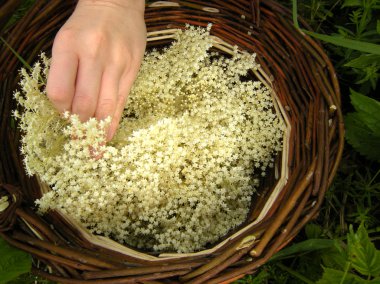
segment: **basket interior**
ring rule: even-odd
[[[271,92],[275,112],[285,126],[282,149],[278,156],[274,167],[266,178],[262,179],[261,186],[258,190],[258,194],[253,197],[250,211],[245,222],[237,228],[232,231],[217,243],[207,249],[192,253],[161,253],[153,256],[146,252],[120,244],[107,237],[92,234],[78,222],[66,214],[59,210],[55,210],[65,221],[75,227],[77,231],[81,233],[81,237],[88,242],[105,249],[113,250],[125,255],[152,261],[158,258],[180,258],[201,255],[207,255],[213,253],[217,250],[225,245],[228,241],[232,241],[248,230],[253,226],[263,220],[267,215],[271,213],[271,208],[287,182],[288,177],[287,156],[289,145],[289,134],[291,127],[285,112],[273,89],[270,79],[270,75],[266,74],[260,67],[258,70],[252,70],[253,75],[252,79],[261,81]],[[166,40],[169,42],[174,38],[175,28],[168,30],[149,32],[147,36],[148,44],[148,49],[151,42]],[[213,35],[213,48],[220,52],[232,55],[235,47]],[[41,195],[50,190],[49,186],[38,180],[41,191]],[[256,204],[258,195],[263,202]]]
[[[0,55],[1,82],[0,95],[1,124],[0,135],[2,146],[0,150],[0,195],[8,194],[14,202],[5,211],[0,213],[0,235],[13,245],[31,253],[45,268],[34,268],[34,272],[49,279],[63,283],[86,283],[95,279],[111,283],[202,283],[220,283],[238,278],[254,271],[268,260],[272,255],[290,242],[309,220],[316,216],[326,191],[336,172],[342,153],[344,138],[343,119],[340,108],[340,92],[335,72],[330,61],[319,44],[298,30],[293,26],[291,12],[272,0],[258,1],[239,0],[235,1],[148,1],[145,17],[149,34],[148,47],[158,47],[168,45],[172,39],[173,29],[183,28],[185,23],[206,27],[209,22],[213,24],[214,47],[228,54],[234,45],[256,55],[261,68],[252,75],[271,89],[277,115],[282,118],[286,126],[283,142],[283,149],[276,161],[276,165],[253,202],[254,204],[246,223],[215,245],[203,251],[191,254],[157,254],[138,251],[121,245],[106,238],[92,235],[59,212],[51,212],[42,218],[34,213],[34,200],[41,197],[42,190],[48,190],[36,179],[27,177],[23,169],[22,160],[18,151],[20,135],[11,116],[11,111],[17,107],[12,95],[19,80],[18,74],[21,64],[8,48],[3,46]],[[43,1],[38,2],[20,22],[3,33],[6,41],[29,63],[34,62],[41,50],[50,51],[55,34],[74,9],[75,1]],[[300,18],[302,27],[309,28]]]

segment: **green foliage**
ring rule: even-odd
[[[335,254],[333,257],[334,262],[331,262],[331,255],[324,256],[324,273],[321,279],[316,284],[335,283],[380,283],[380,251],[375,248],[374,243],[372,243],[364,226],[360,225],[356,233],[351,226],[348,234],[347,235],[347,244],[342,244],[336,248]]]
[[[362,224],[355,234],[351,225],[350,231],[347,237],[347,244],[348,260],[351,264],[352,268],[362,275],[367,276],[372,278],[376,277],[380,277],[380,250],[377,250],[374,245],[371,241],[366,230]]]
[[[267,280],[270,276],[269,272],[266,270],[262,270],[256,275],[249,275],[247,276],[243,279],[238,280],[233,283],[237,284],[260,284]]]
[[[360,94],[352,90],[351,91],[351,102],[357,112],[347,114],[345,118],[346,132],[346,139],[357,151],[371,160],[380,161],[380,102]]]
[[[30,255],[24,252],[12,247],[4,240],[0,237],[0,273],[1,277],[0,280],[0,284],[5,283],[12,280],[16,278],[21,274],[29,272],[31,268],[31,264],[32,264]]]
[[[377,250],[372,242],[364,225],[360,225],[355,233],[351,225],[345,242],[339,239],[310,239],[295,244],[281,251],[272,257],[268,265],[267,264],[256,278],[252,275],[236,282],[242,284],[255,283],[307,283],[326,284],[339,283],[343,284],[380,283],[380,250]],[[282,282],[274,282],[274,270],[273,265],[289,274],[286,279],[282,273]],[[322,227],[318,230],[322,233]],[[315,230],[316,225],[312,225]],[[292,257],[293,261],[288,260]]]
[[[26,273],[21,275],[15,279],[9,282],[6,283],[9,284],[55,284],[57,283],[47,280],[43,279],[37,276],[35,276],[31,273]]]
[[[339,0],[333,1],[311,0],[306,0],[299,8],[301,14],[305,17],[309,19],[309,24],[314,28],[315,32],[302,30],[309,35],[327,43],[330,50],[335,60],[335,67],[342,78],[343,83],[346,79],[350,87],[353,77],[356,85],[360,85],[362,93],[367,94],[372,90],[376,89],[379,77],[380,63],[380,31],[380,21],[376,17],[380,8],[380,0],[347,0],[343,1]],[[293,17],[295,25],[298,27],[297,14],[297,0],[293,0]]]
[[[308,253],[313,251],[325,249],[329,249],[333,248],[335,244],[335,240],[325,239],[309,239],[295,244],[282,250],[272,257],[271,260],[272,261],[284,259],[291,257],[294,257],[295,255]]]
[[[356,153],[347,148],[347,152],[342,160],[340,168],[333,184],[327,192],[324,205],[322,208],[318,222],[320,224],[325,235],[330,238],[338,238],[344,236],[348,229],[348,224],[353,224],[358,225],[362,223],[369,228],[373,228],[380,225],[380,218],[379,214],[380,208],[380,204],[376,201],[380,199],[380,170],[377,163],[364,160]]]
[[[334,15],[333,11],[336,6],[340,3],[340,0],[333,1],[329,0],[325,1],[321,0],[304,0],[300,1],[297,8],[304,18],[313,29],[317,32],[319,32],[322,24],[326,21],[331,19]],[[294,7],[294,0],[293,2],[293,9]]]
[[[330,284],[334,283],[349,284],[355,284],[364,283],[360,281],[366,281],[358,277],[345,271],[338,270],[329,268],[325,268],[324,271],[322,278],[317,282],[315,283],[320,284]]]
[[[345,271],[347,267],[347,261],[346,261],[348,256],[347,252],[342,244],[343,243],[339,240],[335,239],[334,247],[333,245],[330,249],[323,251],[320,255],[320,260],[321,258],[320,266],[322,263],[324,267],[324,271],[326,271],[326,269],[333,269],[339,271]]]
[[[8,21],[5,26],[5,30],[6,29],[14,24],[24,16],[27,11],[31,8],[36,1],[37,0],[22,0],[20,5],[17,10],[16,10],[12,16]]]
[[[380,0],[346,0],[343,4],[342,9],[344,10],[350,21],[347,23],[340,23],[336,25],[337,31],[336,36],[357,41],[364,46],[364,42],[373,44],[377,46],[377,52],[374,50],[363,51],[379,55],[380,49],[380,38],[378,28],[378,21],[376,17],[380,8]],[[353,51],[351,49],[333,48],[334,51],[337,55],[342,56],[342,60],[337,64],[337,69],[341,69],[342,71],[355,78],[355,82],[357,85],[361,85],[361,92],[368,94],[370,89],[375,90],[377,82],[379,78],[380,60],[380,56],[371,56],[369,61],[367,57],[368,55],[361,52]]]
[[[375,54],[363,54],[356,58],[355,58],[348,62],[344,64],[344,67],[352,68],[353,74],[355,74],[358,80],[355,82],[357,85],[364,84],[368,81],[373,89],[376,89],[379,78],[380,60],[380,56]]]

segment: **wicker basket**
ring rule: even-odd
[[[34,255],[33,273],[61,283],[228,283],[254,271],[263,264],[276,252],[289,243],[306,223],[317,215],[325,193],[333,178],[342,154],[344,133],[338,82],[331,63],[319,44],[303,34],[292,25],[290,12],[272,0],[187,1],[160,1],[147,3],[145,16],[148,30],[148,47],[154,46],[163,47],[172,41],[173,29],[183,28],[185,23],[202,26],[213,23],[214,48],[229,54],[233,46],[255,53],[261,66],[254,76],[273,90],[272,94],[278,115],[283,119],[287,127],[283,142],[283,150],[277,159],[275,169],[264,182],[259,194],[254,201],[255,205],[244,224],[212,247],[201,252],[186,254],[158,254],[139,251],[119,244],[104,237],[92,235],[58,211],[53,211],[42,217],[34,213],[34,202],[47,188],[37,180],[26,177],[18,150],[20,135],[11,116],[11,110],[16,107],[12,95],[19,81],[18,74],[21,64],[7,47],[2,46],[0,55],[1,85],[0,108],[1,112],[0,197],[7,194],[11,202],[9,207],[0,213],[0,235],[11,244]],[[58,0],[54,1],[40,0],[16,25],[2,32],[4,38],[27,62],[34,62],[41,50],[50,50],[55,34],[73,10],[76,1]],[[2,24],[20,2],[10,0],[1,6],[0,21]],[[303,27],[308,28],[300,18]]]

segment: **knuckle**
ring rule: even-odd
[[[89,102],[91,102],[92,97],[88,91],[80,91],[75,94],[75,102],[77,102],[81,104],[89,104]]]
[[[125,52],[121,49],[118,50],[111,53],[110,59],[109,61],[114,65],[119,66],[123,66],[127,56]]]
[[[58,103],[65,102],[68,98],[68,91],[65,89],[61,87],[48,84],[46,88],[48,98],[54,103]]]
[[[104,98],[106,99],[102,99],[99,103],[99,108],[106,109],[114,109],[116,105],[116,100],[112,98]]]
[[[103,99],[98,103],[96,115],[97,117],[102,119],[108,116],[112,116],[115,110],[116,106],[116,100],[114,99]]]
[[[78,103],[74,104],[72,108],[74,113],[76,113],[82,116],[87,116],[88,109],[86,105],[81,103],[76,102]]]
[[[107,43],[107,39],[105,34],[100,32],[94,32],[90,34],[89,33],[87,40],[87,44],[88,48],[86,50],[86,55],[90,58],[94,58],[98,57],[101,52],[108,49],[106,47]]]
[[[57,47],[57,46],[60,47],[64,48],[67,47],[70,42],[72,42],[73,38],[75,38],[75,33],[72,29],[66,28],[62,28],[57,34],[54,40],[54,46]]]
[[[128,61],[127,65],[125,67],[125,73],[129,75],[126,76],[135,76],[138,72],[141,64],[141,60],[139,60],[139,57],[131,56],[129,60]]]
[[[121,107],[124,107],[127,97],[127,92],[124,91],[121,95],[120,94],[117,101],[117,105]]]

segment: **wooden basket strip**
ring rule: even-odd
[[[83,272],[83,279],[101,279],[118,277],[125,276],[141,275],[154,273],[180,270],[196,268],[203,263],[194,261],[189,263],[178,264],[159,266],[144,267],[130,268],[114,270],[107,270],[97,271]]]
[[[163,283],[153,280],[160,279],[164,279],[185,274],[189,270],[180,270],[172,272],[172,271],[168,272],[158,273],[136,277],[113,278],[111,279],[94,279],[86,280],[67,278],[55,275],[50,274],[40,270],[33,268],[32,271],[34,274],[50,280],[55,281],[59,283],[76,284],[102,283],[103,284],[119,284],[142,283]],[[178,281],[174,283],[179,283]]]
[[[49,242],[41,240],[37,240],[33,238],[18,232],[15,232],[11,237],[15,239],[29,244],[29,245],[37,247],[48,250],[53,253],[69,259],[78,260],[82,263],[92,265],[102,269],[114,269],[120,267],[120,265],[117,266],[106,261],[103,261],[99,258],[88,256],[87,255],[84,259],[82,254],[76,250],[69,247],[63,247],[52,244]]]
[[[243,253],[244,254],[256,244],[258,239],[262,233],[263,232],[259,232],[255,235],[249,235],[245,237],[241,243],[238,243],[224,251],[219,257],[214,259],[201,267],[182,277],[181,279],[184,280],[188,280],[204,273],[216,267],[221,265],[224,261],[230,258],[237,253],[239,254]]]
[[[0,236],[12,245],[25,251],[36,256],[53,261],[56,263],[63,264],[76,269],[94,271],[98,269],[95,266],[79,263],[76,261],[71,260],[51,254],[46,253],[38,249],[32,247],[21,242],[19,242],[5,234],[0,232]]]
[[[286,205],[279,210],[278,216],[269,226],[260,242],[255,249],[249,253],[254,257],[260,256],[265,247],[273,236],[278,228],[279,228],[286,217],[296,204],[297,200],[306,188],[311,182],[314,175],[316,164],[316,158],[309,168],[305,176],[301,181],[299,185],[295,191],[290,198]]]
[[[11,185],[6,185],[0,184],[0,188],[4,193],[0,195],[0,197],[6,196],[8,199],[8,207],[1,211],[0,220],[0,232],[2,231],[6,231],[11,228],[12,228],[16,221],[16,219],[15,212],[20,205],[22,201],[22,197],[20,191],[15,187]]]
[[[280,242],[285,239],[286,235],[291,232],[289,229],[293,226],[299,215],[292,217],[293,220],[295,220],[288,223],[289,227],[285,228],[281,230],[282,234],[277,237],[277,241],[271,245],[269,249],[266,253],[266,255],[262,257],[250,262],[246,265],[237,269],[234,269],[230,271],[223,276],[212,279],[206,282],[209,283],[220,283],[234,277],[241,277],[247,274],[252,270],[256,269],[268,260],[270,256],[271,256],[276,252],[283,246],[287,244],[295,235],[299,231],[296,231],[292,237],[287,239],[285,243]],[[306,196],[302,199],[306,200],[307,195],[310,195],[311,190],[311,186],[309,184]],[[298,213],[302,210],[302,206],[298,206],[297,213]],[[298,226],[297,226],[299,230],[303,226]]]
[[[191,280],[184,282],[190,284],[208,283],[209,279],[218,274],[224,270],[237,261],[241,259],[241,257],[245,255],[252,247],[254,244],[253,242],[251,245],[242,249],[238,251],[237,251],[227,259],[224,261],[220,261],[217,266],[216,266],[209,270],[205,273],[198,276],[193,279],[190,278]]]
[[[312,188],[310,184],[306,189],[304,194],[303,195],[301,200],[297,205],[296,209],[292,213],[292,215],[289,215],[290,220],[288,222],[280,231],[281,232],[273,242],[267,252],[269,254],[273,254],[280,250],[282,247],[287,246],[285,245],[293,239],[288,237],[293,231],[296,224],[299,220],[300,217],[303,212],[303,210],[311,194]]]

